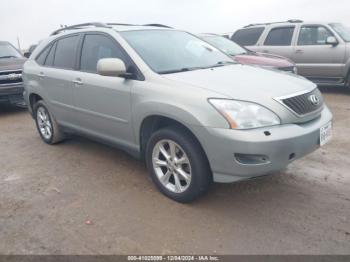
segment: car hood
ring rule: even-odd
[[[244,65],[236,64],[237,65],[232,65],[206,69],[163,75],[167,79],[198,87],[222,94],[234,99],[250,100],[251,99],[258,100],[262,97],[271,97],[271,98],[288,95],[299,92],[314,89],[316,85],[302,77],[288,73],[271,70]]]
[[[249,53],[247,54],[234,56],[234,59],[238,62],[242,64],[256,65],[263,66],[274,67],[276,68],[291,67],[295,65],[292,62],[285,58],[278,56],[268,54],[260,53]]]
[[[26,59],[22,58],[0,58],[0,71],[17,70],[21,70],[23,66],[24,62],[25,64]]]
[[[258,67],[237,64],[227,66],[170,74],[162,75],[168,80],[176,81],[176,84],[180,84],[184,87],[183,92],[186,92],[186,88],[200,88],[208,91],[208,98],[223,98],[254,102],[266,107],[278,114],[284,123],[306,122],[317,117],[320,113],[311,114],[307,117],[297,118],[284,106],[279,102],[277,98],[287,96],[291,96],[312,91],[316,88],[316,85],[302,77],[289,73],[260,68]]]

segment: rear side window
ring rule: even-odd
[[[57,44],[57,42],[55,42],[50,50],[50,51],[45,61],[45,66],[53,66],[53,64],[55,53],[56,48]]]
[[[44,65],[46,58],[50,50],[51,46],[52,45],[50,45],[46,47],[39,55],[36,59],[36,62],[40,65]]]
[[[270,31],[265,41],[264,45],[269,46],[290,46],[291,44],[294,31],[295,27],[285,27],[281,28],[275,28]]]
[[[323,26],[302,26],[300,32],[298,41],[298,45],[326,45],[327,41],[327,38],[334,35],[328,30],[328,29]]]
[[[78,36],[70,36],[64,38],[57,41],[56,51],[55,53],[53,66],[57,68],[68,69],[74,69],[75,65],[76,57],[77,46],[79,38]]]
[[[258,41],[264,30],[264,27],[260,27],[256,28],[252,28],[237,30],[239,31],[235,32],[231,39],[232,40],[237,43],[244,46],[249,46],[256,45]]]
[[[127,65],[125,57],[121,48],[117,45],[115,41],[112,40],[106,36],[98,34],[87,34],[84,39],[81,57],[80,64],[80,70],[86,72],[97,73],[97,64],[100,59],[105,58],[118,58],[124,61]]]

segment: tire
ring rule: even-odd
[[[347,78],[345,83],[345,87],[350,88],[350,71],[347,75]]]
[[[181,203],[188,203],[193,201],[202,195],[207,192],[213,180],[209,164],[205,154],[196,139],[188,132],[184,130],[180,130],[181,127],[174,126],[164,128],[153,133],[147,144],[145,157],[147,167],[151,175],[153,181],[157,187],[163,194],[171,199]],[[168,156],[168,161],[160,148],[162,147]],[[174,148],[175,155],[171,153],[171,148]],[[172,173],[169,176],[168,172]]]
[[[40,136],[45,143],[52,145],[60,142],[64,140],[65,138],[64,134],[60,129],[57,123],[51,113],[50,113],[46,104],[43,100],[39,100],[34,106],[33,111],[37,129]],[[49,134],[48,130],[49,128],[50,132]],[[45,113],[46,115],[42,114]]]

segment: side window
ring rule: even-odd
[[[44,64],[46,65],[44,66],[53,66],[54,57],[57,44],[57,42],[55,42],[51,48],[49,53],[46,59]]]
[[[244,46],[251,46],[256,45],[258,41],[264,30],[264,27],[260,27],[256,28],[252,28],[237,30],[239,31],[235,32],[231,39],[232,40],[237,43]]]
[[[74,69],[75,65],[76,57],[77,43],[78,45],[79,36],[70,36],[65,38],[64,38],[57,41],[56,51],[54,57],[54,61],[53,66],[58,68],[67,69]]]
[[[279,28],[275,28],[270,31],[265,41],[264,45],[269,46],[290,46],[291,44],[294,31],[295,27],[283,27]]]
[[[45,62],[47,56],[50,50],[51,46],[52,45],[50,45],[46,47],[39,55],[36,59],[36,61],[39,65],[43,65]]]
[[[298,45],[325,45],[328,37],[333,35],[328,29],[323,26],[302,26],[300,30],[298,42]]]
[[[82,49],[80,66],[80,70],[86,72],[97,73],[97,64],[100,59],[105,58],[117,58],[122,59],[125,63],[125,57],[121,49],[114,41],[107,37],[103,35],[97,34],[89,34],[85,36]]]

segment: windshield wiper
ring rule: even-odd
[[[16,58],[16,56],[10,55],[8,56],[4,56],[0,57],[0,59],[3,58]]]
[[[203,69],[207,68],[205,67],[185,67],[185,68],[170,70],[166,70],[158,72],[160,74],[168,74],[175,73],[184,72],[196,70]]]
[[[233,61],[221,61],[211,66],[207,67],[208,68],[218,67],[228,65],[237,64],[237,62]]]

